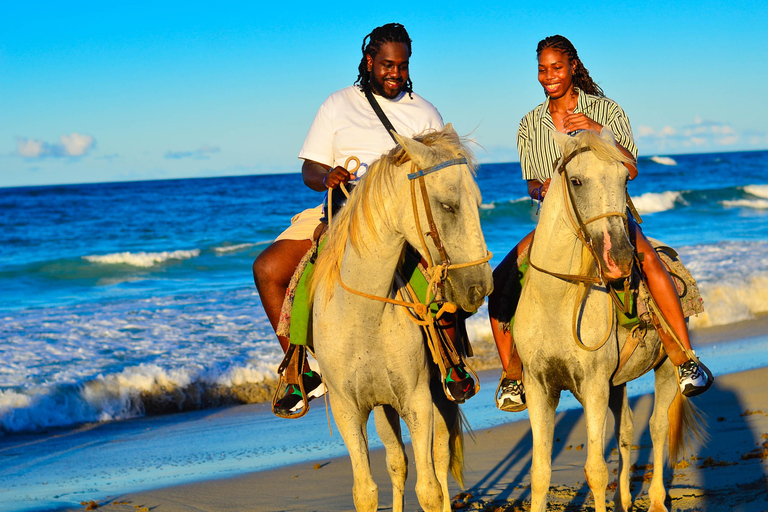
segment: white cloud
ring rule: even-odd
[[[60,138],[66,152],[70,156],[81,156],[87,153],[92,148],[95,141],[93,137],[89,135],[82,135],[77,133],[73,133],[69,135],[62,135]]]
[[[19,156],[30,158],[35,158],[44,154],[47,145],[41,141],[33,139],[25,139],[19,138],[17,141],[17,152]]]
[[[82,135],[74,132],[68,135],[65,134],[60,137],[60,142],[51,144],[41,140],[17,137],[17,155],[25,158],[62,157],[78,157],[86,155],[95,145],[95,139],[89,135]]]
[[[659,130],[649,126],[639,126],[636,132],[637,143],[643,153],[655,154],[689,150],[693,148],[698,151],[710,151],[742,149],[765,149],[768,139],[768,132],[739,132],[728,123],[706,120],[696,117],[693,124],[679,127],[666,126]]]
[[[220,147],[205,145],[198,149],[191,151],[167,151],[163,158],[170,159],[180,159],[184,158],[203,159],[209,159],[211,154],[220,152]]]
[[[651,127],[643,125],[639,125],[635,130],[635,132],[636,136],[641,137],[646,137],[651,136],[655,134],[655,130]]]

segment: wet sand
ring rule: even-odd
[[[692,401],[707,416],[709,443],[698,446],[673,468],[664,467],[668,495],[667,508],[676,511],[768,511],[768,368],[718,376],[711,390]],[[318,460],[224,479],[211,480],[122,495],[98,502],[101,507],[115,512],[144,510],[158,512],[227,511],[285,511],[296,512],[353,510],[351,465],[347,457]],[[450,487],[456,508],[494,512],[526,510],[530,495],[531,436],[527,419],[517,421],[511,413],[507,424],[474,432],[475,441],[466,436],[465,491],[450,478]],[[586,433],[582,411],[574,410],[557,413],[552,480],[549,511],[593,510],[593,501],[585,480],[583,468],[586,458]],[[636,510],[646,510],[649,503],[647,496],[652,457],[648,421],[652,405],[652,395],[631,398],[635,422],[635,446],[633,450],[632,495]],[[767,334],[768,317],[739,324],[694,331],[694,347]],[[392,510],[391,488],[382,450],[375,450],[370,457],[374,478],[379,486],[379,510]],[[420,510],[415,495],[415,468],[412,456],[406,490],[406,511]],[[615,443],[611,437],[613,420],[609,413],[606,455],[610,473],[618,467]],[[65,510],[84,510],[83,506]]]

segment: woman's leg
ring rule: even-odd
[[[686,352],[692,352],[687,326],[680,302],[676,286],[658,255],[640,229],[634,222],[630,222],[631,235],[639,255],[640,267],[643,273],[651,295],[663,314],[666,320],[683,347],[678,344],[673,335],[659,328],[658,332],[670,361],[678,368],[681,391],[687,396],[695,396],[709,389],[714,380],[710,371],[699,361],[690,358]]]
[[[500,316],[513,316],[515,312],[501,312],[501,299],[504,289],[511,274],[516,278],[517,262],[519,254],[529,247],[534,232],[532,231],[521,240],[508,254],[493,272],[494,288],[489,298],[488,307],[492,331],[502,365],[507,377],[516,380],[522,380],[522,363],[513,342],[513,336],[511,330],[502,330]],[[512,308],[516,307],[519,296],[519,292],[512,302]]]
[[[489,297],[489,313],[492,331],[503,368],[502,376],[496,398],[497,407],[508,412],[518,412],[526,409],[525,391],[522,380],[522,363],[514,343],[512,329],[507,330],[501,327],[502,322],[507,323],[513,318],[520,296],[521,288],[516,288],[504,291],[508,284],[511,278],[517,280],[517,265],[518,255],[527,249],[533,237],[533,231],[521,240],[508,254],[493,272],[494,284],[494,290]],[[503,305],[513,311],[502,311],[502,297],[511,293],[512,297],[507,297],[508,303]]]
[[[636,224],[630,223],[631,229],[635,229],[634,238],[637,253],[643,255],[639,258],[641,270],[646,279],[650,294],[658,305],[667,321],[686,350],[691,350],[687,326],[680,302],[677,289],[671,277],[654,249]],[[676,367],[686,362],[689,358],[669,333],[660,333],[666,351],[670,359]]]

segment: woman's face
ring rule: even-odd
[[[538,79],[545,91],[550,98],[555,99],[562,97],[573,89],[573,74],[576,62],[571,62],[567,54],[558,50],[551,48],[545,48],[541,53],[538,60]]]

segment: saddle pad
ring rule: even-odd
[[[277,336],[284,336],[290,339],[291,344],[302,345],[311,345],[311,306],[309,298],[309,280],[314,267],[315,256],[323,247],[325,240],[325,235],[320,238],[319,243],[315,242],[299,264],[289,284],[281,311],[280,319],[276,330]],[[404,256],[403,262],[398,270],[409,283],[416,293],[418,300],[424,301],[429,284],[420,265],[420,257],[412,251],[406,250]],[[430,309],[434,316],[440,308],[437,304],[432,304]]]

